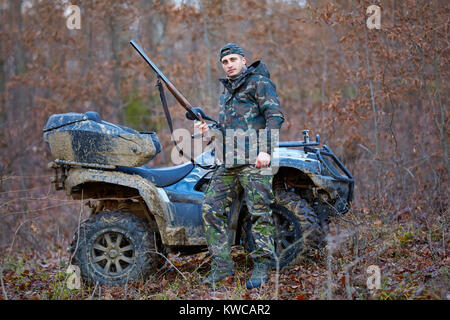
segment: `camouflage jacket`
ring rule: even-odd
[[[256,137],[257,141],[247,137],[244,144],[237,139],[234,143],[234,150],[225,150],[226,143],[224,143],[223,155],[225,155],[225,162],[230,167],[236,166],[249,163],[253,164],[259,151],[264,151],[270,154],[272,141],[271,133],[271,129],[280,129],[283,122],[284,118],[278,98],[275,85],[270,79],[270,74],[265,64],[260,61],[256,61],[244,72],[235,79],[219,79],[224,86],[224,90],[220,97],[219,104],[220,108],[219,121],[221,130],[225,136],[225,141],[232,134],[236,134],[236,129],[242,129],[245,136],[249,132],[256,133]],[[230,154],[229,151],[236,152],[233,163],[226,161]],[[245,152],[245,163],[241,160],[238,164],[236,157],[242,156]],[[260,137],[261,128],[265,135]],[[264,145],[267,137],[267,143],[265,148]]]

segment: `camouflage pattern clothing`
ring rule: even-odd
[[[220,97],[219,108],[220,106],[219,122],[221,129],[225,136],[222,153],[225,157],[222,162],[228,167],[232,167],[244,164],[254,164],[257,155],[261,150],[271,154],[271,129],[279,130],[284,120],[284,116],[281,110],[275,85],[270,79],[270,74],[264,63],[260,61],[256,61],[241,74],[233,79],[228,78],[220,80],[224,86],[224,91]],[[245,144],[239,145],[239,139],[230,145],[226,143],[230,134],[235,134],[238,129],[242,132],[242,136],[248,136],[245,140]],[[260,130],[264,132],[267,139],[267,143],[265,146],[265,139],[260,141]],[[243,162],[238,161],[237,156],[245,153],[245,158]],[[251,142],[252,133],[256,133],[256,137],[257,141]],[[235,159],[230,159],[230,155]]]
[[[274,252],[274,242],[273,237],[274,227],[272,217],[272,211],[270,206],[273,202],[274,196],[272,190],[272,184],[273,176],[269,175],[262,175],[260,172],[261,168],[256,168],[251,165],[245,165],[240,167],[228,168],[221,166],[214,172],[209,185],[205,193],[205,199],[202,208],[202,215],[205,227],[205,231],[208,247],[214,263],[221,272],[228,272],[233,270],[233,262],[230,253],[231,249],[228,237],[228,219],[232,203],[242,189],[243,188],[245,192],[245,201],[252,218],[252,233],[257,249],[249,255],[254,259],[261,259],[270,258]]]
[[[230,146],[234,159],[230,162],[228,156],[230,150],[225,150],[229,144],[225,143],[223,153],[225,157],[224,165],[220,166],[214,173],[205,194],[205,198],[202,208],[202,215],[205,227],[206,240],[214,263],[219,270],[226,272],[233,269],[233,262],[230,255],[230,244],[228,238],[228,218],[233,200],[237,198],[238,194],[244,189],[246,205],[252,218],[252,233],[257,249],[249,254],[253,259],[264,260],[272,257],[274,250],[272,210],[270,206],[274,201],[274,195],[272,189],[273,175],[261,172],[267,168],[258,168],[254,166],[257,155],[261,150],[271,154],[271,141],[270,128],[279,130],[284,119],[279,102],[274,83],[270,80],[270,75],[265,65],[258,60],[234,78],[220,79],[224,86],[224,91],[220,98],[220,106],[219,123],[222,131],[226,136],[232,130],[240,129],[245,132],[255,130],[259,137],[259,130],[266,131],[267,145],[260,148],[259,143],[252,143],[247,139],[244,146],[246,155],[244,164],[238,163],[234,155],[237,142]],[[254,159],[248,157],[253,149]]]

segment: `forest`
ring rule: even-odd
[[[1,300],[153,299],[158,300],[186,299],[375,300],[445,300],[450,298],[448,245],[449,153],[449,2],[444,0],[225,0],[38,0],[0,0],[0,258]],[[43,129],[51,114],[96,111],[106,121],[139,130],[157,132],[163,151],[147,164],[156,167],[172,166],[171,157],[173,144],[156,85],[157,77],[130,45],[131,40],[136,41],[189,101],[215,117],[218,113],[218,100],[223,88],[218,79],[225,77],[217,55],[225,43],[236,43],[246,50],[248,62],[262,60],[267,66],[277,90],[285,118],[280,134],[280,141],[302,140],[302,130],[309,129],[312,137],[320,133],[321,143],[329,146],[355,177],[353,207],[343,216],[332,217],[327,245],[319,260],[271,272],[271,284],[260,289],[246,290],[244,284],[252,269],[247,254],[240,246],[232,249],[237,268],[236,277],[225,280],[221,289],[209,290],[201,283],[210,266],[208,251],[190,255],[168,254],[163,268],[145,281],[121,286],[86,284],[74,289],[67,287],[69,259],[68,247],[80,220],[88,217],[88,209],[81,200],[73,200],[48,180],[55,174],[46,164],[54,160],[43,139]],[[174,128],[193,130],[193,126],[175,98],[166,91]],[[367,287],[373,265],[380,271],[379,288]],[[371,15],[367,10],[372,4],[379,8],[379,27],[370,27]],[[78,7],[80,20],[74,20],[70,5]]]

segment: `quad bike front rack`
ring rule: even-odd
[[[303,147],[305,153],[314,153],[317,157],[317,158],[335,180],[347,183],[349,184],[349,192],[347,202],[350,203],[353,198],[354,183],[354,179],[352,175],[344,165],[326,144],[321,149],[312,147],[320,145],[320,137],[317,133],[316,137],[316,141],[310,141],[309,136],[309,130],[303,130],[302,133],[304,137],[304,141],[287,141],[279,143],[279,147]],[[333,165],[327,158],[331,159],[336,166],[345,174],[345,176],[339,173]]]

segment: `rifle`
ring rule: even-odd
[[[157,85],[159,89],[160,93],[161,100],[169,125],[171,132],[173,131],[171,118],[167,106],[165,97],[162,86],[160,80],[164,82],[169,91],[173,94],[176,99],[180,104],[186,111],[186,118],[190,120],[197,120],[201,121],[206,120],[212,121],[215,123],[208,126],[215,128],[217,127],[217,121],[208,116],[201,108],[193,108],[189,101],[182,94],[168,79],[150,59],[140,47],[131,39],[130,43],[137,51],[141,56],[149,65],[158,76],[158,81]],[[196,134],[191,136],[194,138],[201,136],[201,134]]]
[[[160,95],[161,102],[163,106],[164,112],[166,116],[171,134],[173,135],[173,129],[171,117],[168,108],[167,103],[164,92],[163,86],[161,80],[165,83],[166,86],[180,104],[186,111],[186,118],[190,120],[200,120],[198,121],[209,120],[215,123],[207,125],[211,128],[219,127],[217,121],[213,119],[206,115],[204,111],[200,108],[193,108],[189,101],[185,98],[182,94],[167,78],[150,59],[140,47],[131,39],[130,43],[136,50],[141,56],[149,65],[158,76],[157,85]],[[205,169],[208,169],[212,166],[205,166],[201,164],[196,163],[194,159],[189,157],[191,162]],[[185,155],[184,154],[183,150],[179,149],[176,141],[173,140],[175,146],[181,155]],[[195,134],[191,137],[194,138],[201,136],[201,134]]]
[[[190,118],[197,120],[201,120],[197,114],[192,110],[193,108],[189,101],[185,98],[182,94],[167,78],[150,59],[140,47],[131,39],[130,43],[137,51],[141,56],[150,66],[153,70],[158,76],[158,78],[162,80],[166,85],[166,86],[180,104],[186,111]]]

